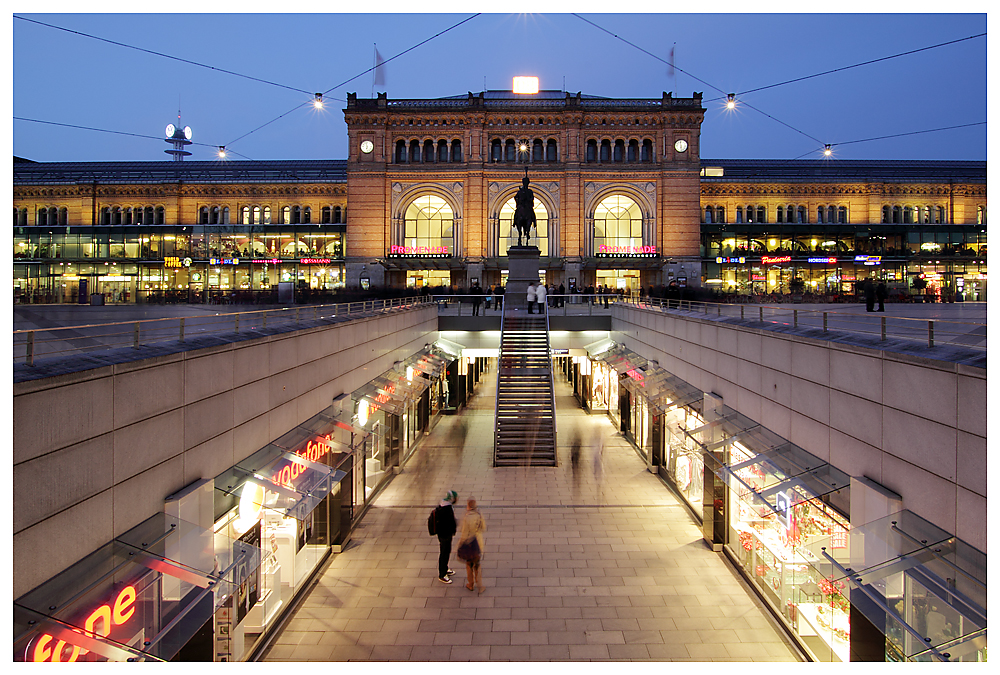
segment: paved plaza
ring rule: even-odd
[[[345,551],[336,555],[263,658],[267,661],[545,661],[549,660],[794,661],[799,658],[752,592],[721,556],[707,548],[690,513],[644,463],[603,414],[590,416],[578,408],[569,385],[557,382],[558,468],[495,468],[491,467],[495,376],[487,373],[469,407],[457,416],[444,417],[369,509]],[[455,583],[446,586],[437,581],[438,542],[426,532],[427,514],[449,488],[460,494],[455,516],[460,519],[467,497],[475,497],[487,522],[483,563],[484,592],[480,595],[465,588],[465,566],[452,555]],[[569,447],[580,440],[579,458],[574,464]]]

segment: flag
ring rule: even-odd
[[[675,73],[674,64],[675,50],[676,44],[675,42],[670,51],[669,60],[668,77],[673,77]]]
[[[378,51],[376,45],[375,50],[375,58],[374,85],[377,86],[381,85],[384,86],[386,82],[385,74],[385,70],[382,57]]]

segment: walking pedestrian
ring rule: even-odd
[[[557,300],[557,307],[563,307],[565,302],[565,294],[566,290],[563,282],[561,282],[558,289],[559,298]]]
[[[486,530],[485,520],[477,509],[477,501],[473,498],[469,498],[467,502],[467,510],[463,519],[459,545],[457,552],[458,557],[466,562],[468,583],[467,581],[466,588],[471,591],[477,588],[480,595],[483,591],[484,587],[482,580],[481,561],[484,550],[484,534]]]
[[[527,296],[528,314],[534,314],[534,307],[536,300],[536,287],[534,283],[530,283],[527,289]]]
[[[878,301],[878,312],[884,312],[884,302],[887,297],[887,288],[884,281],[880,281],[876,289],[875,294]]]
[[[457,529],[457,525],[454,513],[453,506],[457,499],[457,493],[452,490],[447,492],[434,512],[435,526],[435,533],[438,538],[440,547],[438,566],[438,580],[443,583],[448,584],[452,583],[450,576],[456,573],[448,566],[451,553],[452,541]]]
[[[503,299],[505,292],[505,287],[501,284],[497,286],[496,293],[496,310],[502,310],[503,304]]]
[[[536,300],[539,310],[539,314],[545,313],[543,307],[546,307],[546,298],[547,292],[546,288],[544,284],[539,284],[536,288]]]

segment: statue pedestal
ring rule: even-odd
[[[513,246],[508,249],[508,277],[504,297],[504,309],[515,309],[527,313],[527,289],[530,284],[539,282],[540,250],[534,246]]]

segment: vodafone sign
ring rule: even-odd
[[[94,637],[109,637],[113,627],[121,626],[129,622],[134,616],[137,593],[134,586],[130,585],[123,588],[115,599],[94,609],[84,621],[82,634]],[[76,662],[81,655],[86,655],[89,651],[77,645],[68,644],[65,640],[57,639],[46,633],[29,643],[24,660],[31,662]]]

